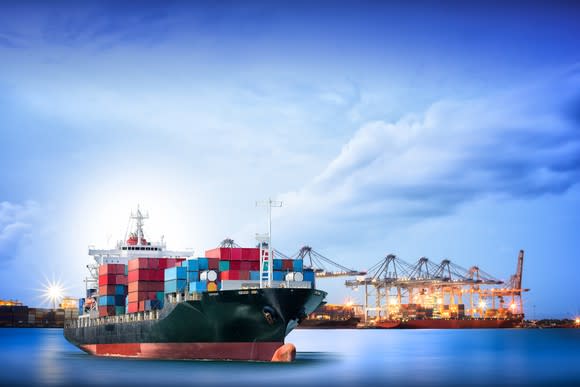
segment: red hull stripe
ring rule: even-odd
[[[284,344],[280,342],[257,342],[253,343],[130,343],[108,344],[89,344],[80,346],[81,349],[93,355],[101,356],[124,357],[133,357],[155,359],[204,359],[227,360],[241,360],[270,361],[276,350]]]

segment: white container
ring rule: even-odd
[[[287,281],[292,281],[292,282],[296,281],[300,282],[303,281],[303,274],[299,272],[291,272],[286,274],[285,279]]]
[[[216,281],[217,279],[217,272],[212,270],[208,271],[207,272],[207,280],[210,281]]]

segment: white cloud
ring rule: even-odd
[[[483,197],[534,197],[549,193],[562,193],[580,180],[580,133],[578,79],[572,76],[566,78],[507,93],[469,101],[442,101],[434,104],[422,114],[410,114],[395,122],[376,121],[363,125],[343,147],[341,151],[312,182],[299,190],[281,195],[288,204],[284,217],[292,217],[293,221],[281,220],[290,228],[302,219],[309,219],[300,225],[306,235],[313,227],[318,231],[342,229],[361,234],[365,226],[385,225],[395,220],[421,219],[451,213],[461,204]]]
[[[0,203],[0,262],[11,259],[17,255],[20,243],[30,236],[32,231],[32,222],[37,213],[38,208],[38,204],[32,201],[28,201],[21,204],[10,203],[7,200]]]

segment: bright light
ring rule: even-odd
[[[348,307],[352,307],[354,304],[353,300],[349,298],[347,298],[344,304]]]
[[[580,325],[580,317],[577,317],[575,320],[575,324],[578,325]]]
[[[513,302],[510,306],[511,309],[514,310],[516,309],[516,304],[514,303]]]
[[[481,300],[480,302],[479,300],[479,307],[483,309],[484,307],[485,309],[486,305],[485,301]]]
[[[53,306],[53,308],[56,308],[57,304],[61,301],[64,296],[65,289],[63,285],[58,281],[53,281],[47,283],[42,290],[43,294],[43,298]]]

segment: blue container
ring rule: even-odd
[[[222,260],[220,261],[219,262],[219,271],[226,271],[230,270],[230,263],[231,262]]]
[[[120,315],[125,314],[125,306],[115,306],[115,315]]]
[[[190,282],[195,282],[199,281],[199,272],[197,271],[188,271],[187,274],[187,281]]]
[[[283,268],[283,261],[280,259],[273,259],[273,269],[276,270],[282,270]]]
[[[303,260],[301,259],[295,259],[293,262],[293,271],[296,272],[302,272],[303,270]]]
[[[127,293],[127,287],[124,285],[115,285],[115,295],[126,295]]]
[[[308,281],[313,282],[315,281],[315,274],[313,270],[307,269],[305,271],[304,269],[303,275],[304,281]]]
[[[273,278],[271,278],[275,281],[282,281],[284,280],[285,272],[279,271],[274,271],[273,274]]]
[[[191,259],[185,262],[187,262],[187,270],[190,271],[199,271],[199,263],[197,259]]]
[[[114,305],[117,306],[124,306],[125,304],[126,297],[123,293],[123,295],[115,295],[114,298]]]
[[[201,271],[205,270],[209,270],[209,263],[208,258],[199,258],[197,259],[198,263],[198,270]]]
[[[250,271],[250,280],[259,280],[260,272],[258,271]]]
[[[207,285],[208,281],[194,281],[196,282],[191,282],[189,285],[189,291],[190,293],[195,292],[203,292],[207,291]]]
[[[99,305],[102,306],[114,306],[115,304],[115,296],[113,295],[109,295],[111,296],[100,296],[99,299]]]
[[[82,315],[84,311],[85,298],[81,298],[78,303],[79,315]]]
[[[164,292],[156,292],[156,299],[159,300],[163,300],[165,295]]]
[[[165,269],[164,273],[164,277],[165,281],[178,280],[186,280],[187,278],[187,268],[179,267],[171,267],[173,268],[169,268]]]
[[[183,292],[186,290],[187,284],[187,280],[185,279],[177,279],[179,280],[175,280],[165,281],[165,287],[164,285],[165,293],[174,293]]]

